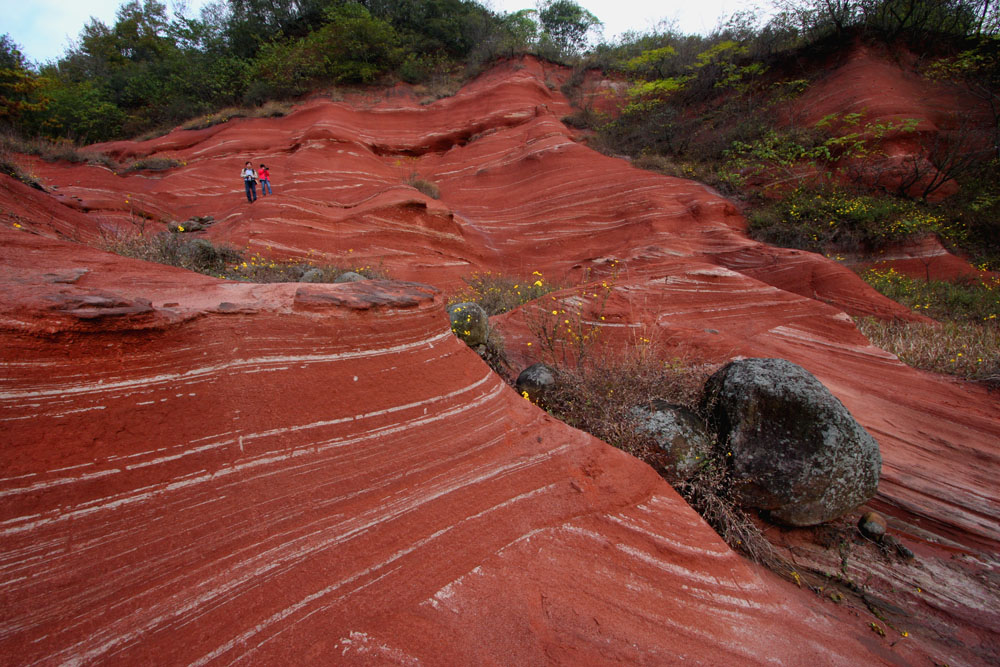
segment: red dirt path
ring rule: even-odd
[[[120,156],[170,156],[185,164],[163,173],[119,176],[101,167],[32,163],[37,177],[58,189],[55,197],[0,179],[0,441],[0,657],[4,663],[108,661],[174,663],[287,662],[568,663],[762,662],[852,664],[986,663],[999,659],[998,399],[981,388],[915,371],[867,343],[845,313],[917,318],[824,257],[750,242],[735,207],[698,183],[651,174],[585,148],[559,120],[571,110],[558,90],[565,73],[528,61],[497,67],[452,97],[424,106],[401,90],[381,99],[313,100],[285,118],[250,120],[102,147]],[[885,463],[876,504],[919,558],[878,573],[911,613],[911,637],[875,635],[868,611],[833,604],[748,564],[735,554],[646,465],[550,418],[517,396],[449,333],[443,295],[477,269],[529,275],[610,290],[606,303],[574,288],[553,295],[564,308],[603,330],[608,346],[653,339],[663,352],[713,362],[741,355],[785,357],[813,371],[879,441]],[[137,221],[137,211],[163,221],[212,214],[218,221],[204,236],[274,257],[305,257],[354,266],[380,264],[398,281],[344,285],[236,284],[118,257],[81,245],[107,227]],[[237,174],[247,158],[270,166],[276,195],[247,204]],[[533,361],[521,312],[502,317],[510,354],[520,365]],[[441,200],[430,199],[404,183],[413,171],[440,185]]]

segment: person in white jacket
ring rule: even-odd
[[[245,186],[245,190],[248,202],[252,203],[257,200],[256,188],[257,174],[253,168],[251,162],[247,161],[244,168],[241,173]]]

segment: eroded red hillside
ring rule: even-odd
[[[118,175],[102,167],[32,163],[35,174],[56,192],[46,196],[3,177],[1,184],[0,415],[0,534],[0,653],[6,662],[426,662],[434,664],[765,661],[850,663],[990,662],[998,658],[998,399],[977,387],[914,371],[865,341],[845,313],[917,317],[873,291],[845,268],[820,256],[748,241],[736,208],[698,183],[646,173],[581,146],[559,119],[571,110],[558,90],[565,73],[529,60],[498,67],[447,99],[424,106],[403,90],[380,98],[308,101],[285,118],[248,120],[101,147],[120,157],[171,157],[183,165],[162,173]],[[535,271],[574,287],[553,295],[562,308],[602,331],[602,344],[612,347],[653,340],[662,354],[712,362],[742,355],[786,357],[815,373],[879,441],[885,465],[876,505],[917,558],[909,563],[886,561],[875,575],[871,599],[903,610],[910,636],[873,634],[869,609],[837,604],[749,565],[734,553],[646,465],[554,420],[516,395],[450,333],[442,297],[478,269],[525,277]],[[194,215],[217,219],[204,236],[266,255],[384,267],[396,281],[332,285],[233,283],[117,257],[81,244],[114,227],[155,226]],[[525,311],[501,317],[510,355],[521,365],[534,361]],[[270,166],[275,195],[247,204],[238,175],[245,160]],[[430,199],[405,183],[414,171],[440,186],[440,200]]]

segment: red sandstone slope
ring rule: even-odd
[[[105,146],[121,155],[170,155],[185,165],[163,174],[118,176],[102,168],[35,164],[36,171],[72,209],[6,179],[2,185],[2,422],[3,530],[0,651],[7,661],[102,659],[310,661],[543,662],[782,660],[793,665],[820,651],[831,663],[911,659],[986,661],[997,657],[997,446],[1000,436],[996,399],[984,391],[910,370],[861,338],[843,312],[910,315],[822,256],[764,247],[746,239],[736,209],[697,183],[653,175],[584,148],[558,120],[569,108],[557,92],[560,74],[530,62],[498,68],[450,98],[424,107],[403,94],[368,103],[313,101],[284,119],[236,121],[209,129]],[[134,221],[137,209],[156,217],[215,216],[208,236],[272,255],[310,256],[355,264],[381,263],[396,277],[450,289],[477,268],[525,276],[538,269],[551,279],[608,281],[609,301],[556,294],[617,346],[650,337],[668,354],[681,348],[696,359],[721,360],[737,354],[783,356],[814,371],[880,441],[885,462],[878,501],[918,554],[917,564],[882,573],[881,580],[921,590],[912,638],[892,646],[843,610],[746,566],[645,466],[548,418],[508,390],[448,332],[440,294],[410,283],[322,286],[232,284],[107,255],[63,240]],[[270,165],[277,195],[246,204],[237,175],[245,159]],[[532,360],[517,312],[505,319],[509,349],[518,360]],[[413,170],[439,184],[442,199],[432,201],[404,183]],[[940,635],[961,627],[960,646],[947,646]],[[954,566],[955,553],[974,564]]]

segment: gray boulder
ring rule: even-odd
[[[541,404],[544,400],[546,393],[556,385],[556,375],[552,368],[543,363],[536,363],[524,369],[518,376],[515,382],[516,391],[523,395],[527,392],[527,398],[537,404]]]
[[[340,283],[357,282],[367,280],[364,276],[352,271],[347,271],[337,276],[333,283]]]
[[[713,438],[700,417],[683,407],[660,400],[654,400],[648,405],[639,406],[633,409],[632,414],[637,423],[636,431],[651,437],[659,449],[666,455],[663,467],[663,472],[669,481],[675,483],[690,479],[712,454]]]
[[[321,269],[313,268],[304,272],[299,281],[305,283],[319,283],[324,282],[324,273]]]
[[[452,331],[470,347],[486,344],[489,336],[489,323],[488,316],[483,308],[474,302],[464,302],[451,305],[447,309],[449,316]]]
[[[810,526],[829,521],[868,501],[877,490],[881,461],[878,444],[854,419],[845,407],[811,374],[800,366],[782,359],[744,359],[731,362],[715,373],[706,384],[701,410],[717,434],[716,454],[722,460],[727,460],[745,505],[767,511],[774,520],[793,526]]]

